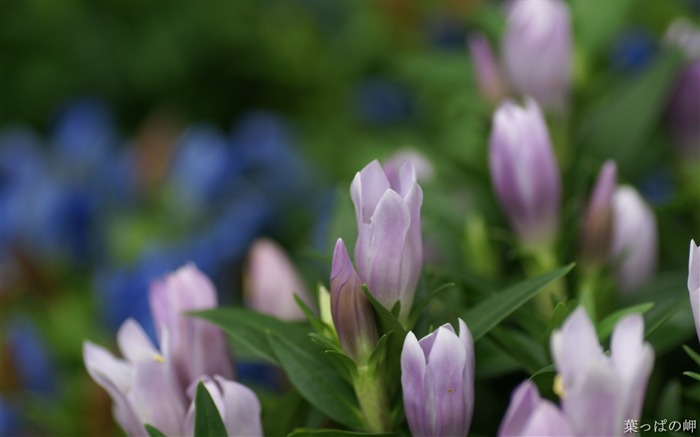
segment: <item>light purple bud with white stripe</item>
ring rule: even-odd
[[[687,284],[690,295],[691,307],[698,337],[700,341],[700,246],[695,244],[694,240],[691,240],[690,245],[688,279]]]

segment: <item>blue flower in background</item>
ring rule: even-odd
[[[102,168],[109,160],[114,142],[115,132],[111,113],[109,109],[103,102],[93,99],[84,99],[70,102],[60,114],[54,127],[53,140],[59,161],[70,169],[73,174],[93,173]]]
[[[13,363],[13,368],[18,376],[21,387],[41,395],[51,395],[55,390],[55,378],[53,360],[43,340],[33,324],[26,318],[11,320],[6,328],[6,332],[9,349],[9,355]]]
[[[431,17],[426,24],[426,32],[428,40],[433,47],[444,50],[463,51],[465,50],[466,39],[467,33],[465,25],[448,12],[444,12]]]
[[[613,65],[620,70],[625,71],[638,71],[642,70],[652,61],[656,54],[657,50],[656,42],[654,37],[648,30],[641,28],[633,28],[625,31],[622,34],[615,42],[611,50],[611,54]]]
[[[21,435],[21,427],[18,413],[15,407],[7,400],[3,394],[0,394],[0,435],[5,436],[14,436]]]
[[[407,121],[411,116],[413,111],[411,98],[407,89],[396,83],[382,78],[372,78],[366,80],[360,84],[356,90],[355,99],[355,110],[360,120],[366,123],[377,125],[381,125],[397,123]]]
[[[191,127],[180,139],[176,148],[173,164],[171,168],[171,179],[179,197],[181,196],[197,206],[216,201],[221,196],[240,173],[243,163],[234,156],[231,146],[223,135],[212,127],[200,125]]]
[[[666,168],[659,168],[642,180],[639,185],[640,190],[644,197],[653,205],[662,205],[668,203],[672,198],[676,189],[672,173]]]

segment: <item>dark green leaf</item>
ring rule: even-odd
[[[304,314],[309,322],[316,332],[323,334],[331,331],[329,327],[323,321],[318,318],[307,304],[296,294],[294,294],[294,298],[297,304]]]
[[[654,309],[648,313],[645,322],[646,327],[645,338],[647,338],[651,335],[664,324],[679,311],[688,304],[688,300],[686,296],[679,298],[674,302],[668,300],[660,304],[658,302]]]
[[[446,290],[455,286],[455,283],[448,283],[442,285],[431,292],[424,298],[416,304],[414,306],[409,317],[409,326],[414,326],[415,322],[420,316],[420,314],[430,301],[432,299],[440,293]]]
[[[210,395],[203,383],[199,382],[197,386],[195,397],[195,414],[194,437],[227,437],[228,434],[221,418],[219,412]]]
[[[405,333],[405,331],[402,325],[396,317],[374,297],[368,289],[366,285],[363,285],[363,290],[367,298],[370,302],[379,318],[379,321],[383,328],[383,332],[386,333],[390,332]]]
[[[644,314],[653,308],[655,304],[652,302],[647,302],[619,310],[608,316],[599,323],[597,327],[597,331],[599,339],[601,342],[606,340],[611,334],[618,321],[627,316],[635,313]]]
[[[281,334],[270,332],[268,336],[269,343],[279,363],[284,369],[292,384],[311,404],[334,420],[352,428],[360,428],[362,424],[360,413],[356,398],[351,388],[340,376],[323,352],[314,348],[302,348],[300,344],[294,343]]]
[[[529,373],[533,374],[543,367],[547,364],[544,350],[539,342],[520,332],[502,327],[495,327],[490,331],[489,335],[494,339],[495,343],[501,347],[503,351],[516,361]]]
[[[560,328],[571,312],[569,308],[566,304],[559,302],[555,307],[552,315],[546,329],[544,338],[545,342],[545,347],[548,347],[548,341],[553,331]]]
[[[196,312],[191,315],[205,319],[219,326],[228,336],[231,340],[236,356],[243,359],[260,359],[277,365],[276,357],[270,347],[267,337],[268,331],[280,334],[294,342],[307,342],[308,331],[304,325],[297,323],[285,322],[273,317],[243,309],[228,307]]]
[[[676,379],[672,379],[665,387],[661,395],[657,417],[662,417],[669,420],[669,422],[673,420],[680,420],[682,415],[681,409],[682,403],[682,396],[681,383]]]
[[[475,341],[482,337],[507,317],[540,292],[543,288],[567,274],[573,268],[572,264],[548,273],[522,282],[510,287],[506,291],[495,293],[471,309],[464,315],[464,319],[468,326]]]
[[[546,366],[532,374],[528,380],[532,380],[538,376],[543,374],[550,373],[556,373],[556,368],[554,364],[553,364]]]
[[[319,430],[311,429],[297,429],[288,435],[288,437],[354,437],[361,437],[365,436],[367,437],[374,436],[378,437],[383,436],[393,436],[393,433],[368,433],[347,431],[332,429],[323,429]]]
[[[687,371],[682,374],[689,377],[690,377],[699,381],[700,381],[700,374],[699,374],[695,372]]]
[[[164,434],[154,427],[148,424],[144,424],[144,426],[149,436],[150,437],[166,437]]]

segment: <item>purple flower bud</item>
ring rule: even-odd
[[[351,185],[351,195],[355,208],[358,227],[358,237],[355,249],[355,260],[361,280],[365,282],[374,296],[387,308],[391,308],[397,301],[401,302],[401,320],[405,320],[409,313],[422,267],[423,257],[423,249],[421,232],[420,211],[422,203],[422,191],[416,180],[415,171],[410,161],[405,161],[399,168],[394,179],[390,182],[380,164],[375,160],[358,172]]]
[[[271,240],[267,239],[259,239],[251,246],[245,277],[245,301],[247,306],[259,312],[273,316],[283,320],[304,320],[305,317],[294,298],[295,293],[309,305],[312,305],[308,292],[292,263],[281,247]]]
[[[544,108],[559,110],[563,109],[566,103],[570,86],[572,55],[572,35],[569,10],[565,2],[558,0],[540,0],[536,1],[516,0],[510,5],[505,32],[502,42],[502,51],[504,58],[504,65],[511,84],[520,94],[533,96]]]
[[[508,92],[506,83],[499,66],[494,56],[488,41],[482,34],[476,34],[468,38],[468,46],[471,56],[478,87],[484,99],[494,104],[500,103],[506,96]]]
[[[560,201],[560,178],[559,171],[545,122],[537,103],[529,98],[525,108],[521,108],[511,101],[504,102],[494,114],[490,141],[489,162],[492,183],[497,197],[510,222],[511,226],[525,246],[547,245],[557,236]]]
[[[407,334],[401,356],[403,398],[406,415],[411,433],[416,436],[464,436],[468,432],[472,417],[474,401],[474,353],[472,336],[465,323],[459,319],[459,337],[450,324],[445,324],[419,341],[411,331]]]
[[[150,305],[159,339],[162,343],[166,331],[169,336],[170,355],[183,390],[202,375],[220,375],[229,379],[233,377],[233,371],[224,334],[218,327],[204,320],[185,316],[186,312],[213,308],[217,306],[217,294],[211,281],[191,263],[152,284],[149,293]]]
[[[675,88],[670,100],[668,110],[668,120],[671,130],[682,153],[700,163],[700,97],[700,60],[695,60],[680,72]]]
[[[577,309],[551,337],[551,351],[558,374],[555,379],[554,391],[561,397],[561,408],[546,400],[541,399],[536,386],[527,380],[514,391],[510,405],[499,429],[499,436],[586,436],[597,435],[604,436],[623,435],[624,420],[639,420],[647,384],[654,362],[654,352],[650,345],[644,341],[644,320],[638,313],[621,319],[614,328],[609,355],[605,353],[599,344],[595,328],[583,307]]]
[[[689,258],[689,267],[688,280],[687,284],[690,295],[691,306],[699,341],[700,339],[700,246],[695,244],[694,240],[691,240]]]
[[[582,258],[587,265],[598,265],[606,260],[610,251],[609,247],[612,227],[612,201],[617,179],[617,169],[614,161],[606,161],[600,171],[588,204],[584,219],[584,226],[581,241]]]
[[[367,360],[377,342],[377,330],[371,306],[364,294],[362,288],[362,283],[354,268],[342,239],[338,239],[336,245],[333,257],[331,276],[331,309],[333,321],[341,344],[345,352],[359,363]]]
[[[641,197],[636,190],[629,186],[619,186],[613,195],[613,214],[611,256],[616,266],[616,277],[620,288],[624,291],[628,291],[640,285],[653,276],[656,268],[657,254],[657,227],[654,213]]]

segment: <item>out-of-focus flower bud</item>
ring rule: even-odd
[[[535,98],[544,108],[558,110],[563,109],[566,103],[570,86],[572,55],[572,35],[569,10],[565,2],[558,0],[539,0],[535,1],[517,0],[511,4],[508,14],[502,50],[506,72],[512,86],[523,95],[529,95]]]
[[[507,85],[499,66],[494,56],[488,40],[482,34],[476,34],[469,37],[468,46],[472,61],[477,84],[482,97],[493,104],[499,104],[508,94]]]
[[[599,173],[585,213],[581,243],[581,255],[585,265],[599,265],[606,261],[610,251],[609,247],[612,227],[612,200],[617,181],[617,169],[614,161],[606,161]]]
[[[421,231],[420,210],[423,198],[421,189],[417,182],[414,168],[410,161],[405,161],[399,168],[394,181],[390,182],[380,164],[375,160],[356,174],[351,186],[351,195],[355,208],[358,227],[358,237],[355,249],[355,260],[361,280],[365,282],[376,299],[389,309],[399,300],[401,304],[400,319],[405,321],[410,311],[423,261],[423,248]]]
[[[679,76],[668,107],[668,120],[671,130],[682,153],[695,161],[700,162],[700,96],[700,63],[700,59],[693,62],[682,70]]]
[[[247,306],[259,312],[273,316],[283,320],[304,320],[305,316],[294,299],[295,293],[308,305],[312,305],[308,298],[309,294],[297,272],[282,248],[270,239],[260,239],[251,245],[245,279],[245,301]]]
[[[367,360],[377,342],[377,330],[371,306],[364,294],[362,288],[362,283],[354,268],[342,239],[338,239],[334,252],[331,273],[331,308],[333,321],[343,350],[357,362],[361,363]]]
[[[691,240],[690,245],[688,279],[687,284],[690,295],[691,306],[695,323],[698,338],[700,341],[700,246],[695,244],[694,240]]]
[[[149,300],[155,326],[161,343],[166,331],[169,336],[169,354],[183,390],[193,381],[203,375],[220,375],[229,379],[233,377],[233,371],[224,334],[219,328],[207,321],[185,316],[186,312],[213,308],[217,307],[217,298],[215,289],[211,281],[192,264],[188,264],[151,285],[149,293]]]
[[[560,202],[560,175],[545,121],[535,100],[528,99],[526,107],[522,108],[510,101],[505,102],[495,112],[490,140],[489,163],[492,183],[498,199],[512,227],[525,246],[545,246],[550,244],[557,234]]]
[[[654,275],[657,261],[657,226],[654,214],[635,189],[629,186],[619,186],[613,195],[613,218],[611,252],[612,259],[616,266],[616,275],[619,287],[625,291],[630,290],[640,285]]]
[[[471,422],[474,403],[474,353],[472,336],[465,323],[460,319],[458,336],[450,324],[445,324],[419,341],[413,333],[409,332],[405,340],[401,357],[403,399],[407,419],[412,435],[419,436],[463,436],[468,433]]]

